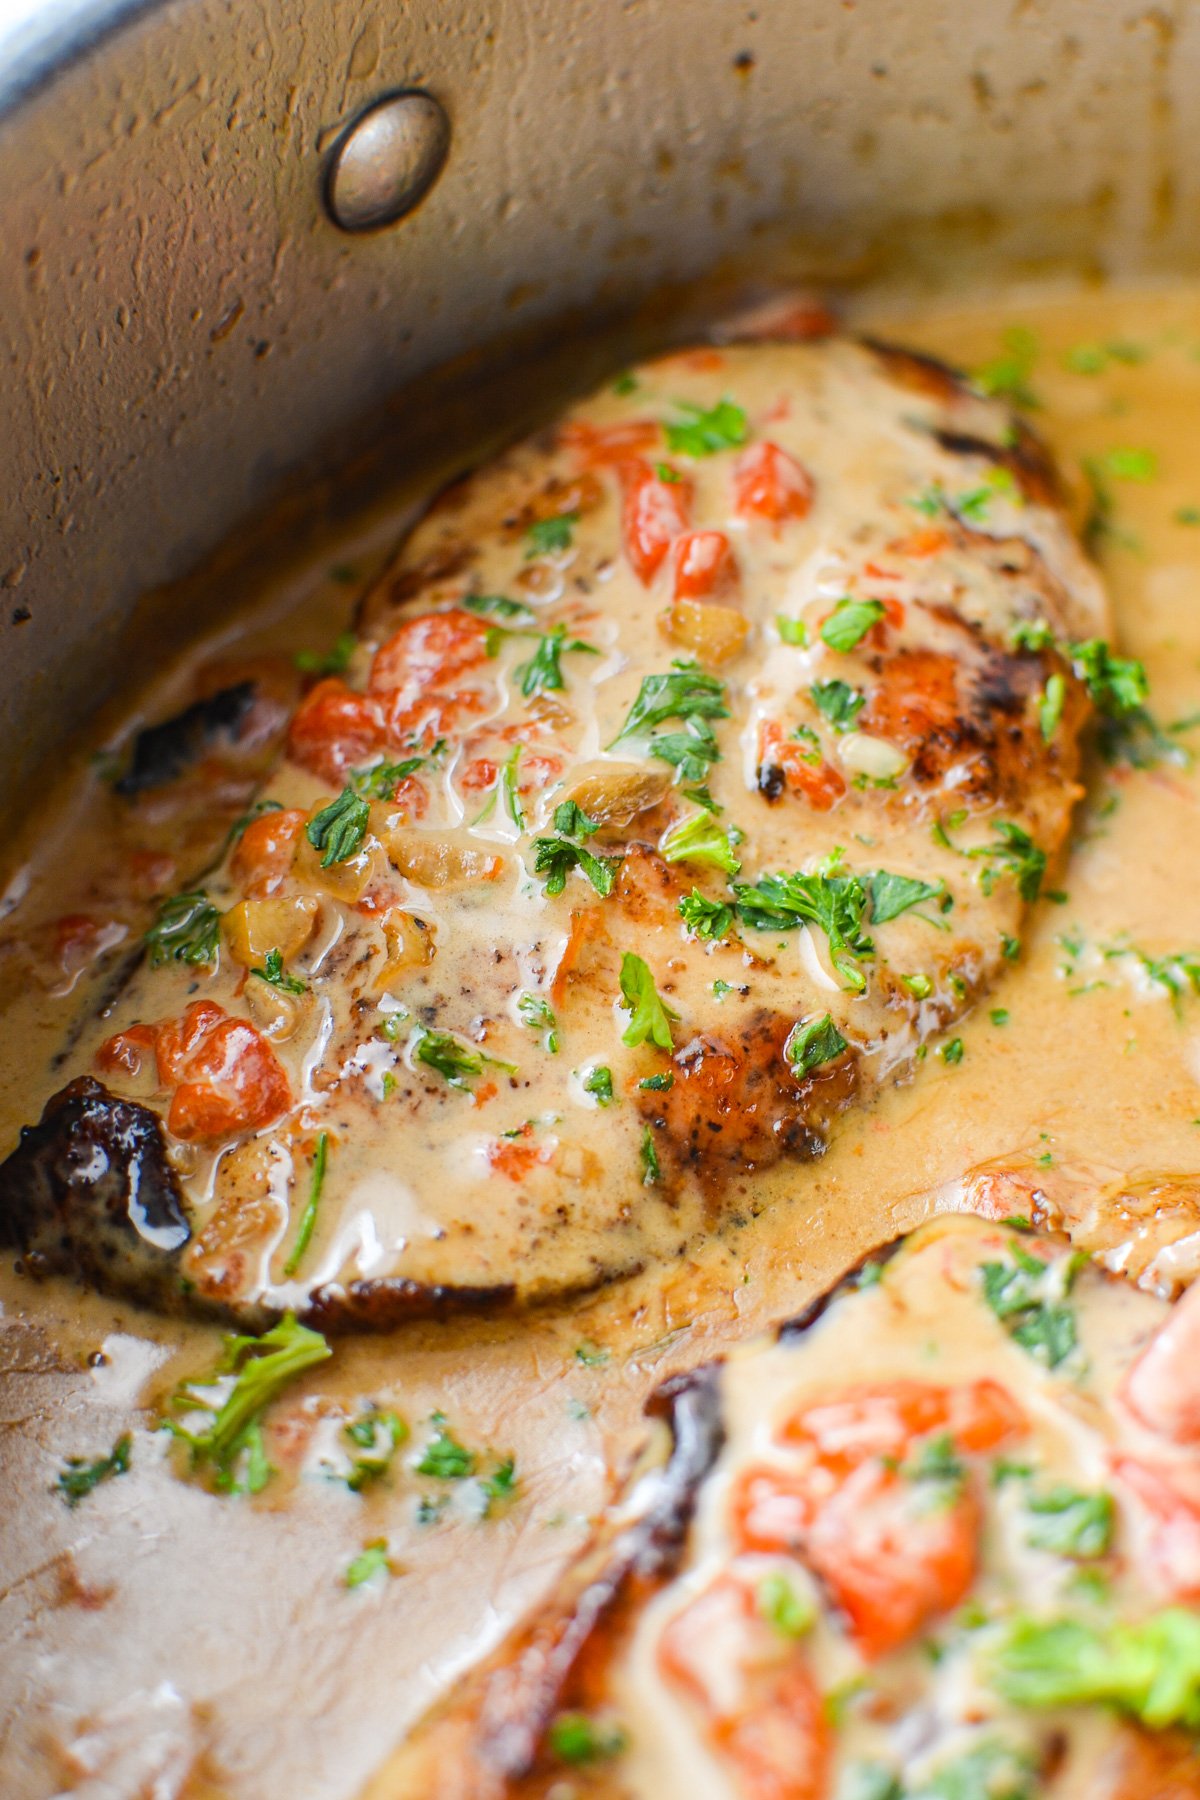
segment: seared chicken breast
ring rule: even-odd
[[[64,1270],[96,1285],[258,1327],[289,1310],[324,1328],[385,1327],[411,1315],[579,1291],[680,1249],[769,1203],[827,1149],[838,1117],[935,1053],[954,1061],[953,1024],[1019,956],[1023,920],[1069,830],[1088,685],[1108,655],[1102,585],[1073,535],[1054,469],[1024,423],[936,362],[874,343],[833,340],[696,350],[639,367],[439,498],[362,607],[358,628],[292,712],[284,761],[207,881],[163,902],[142,962],[77,1041],[67,1082],[0,1169],[0,1234],[33,1270]]]
[[[1081,1796],[1142,1800],[1199,1795],[1200,1598],[1200,1289],[1174,1308],[1076,1259],[1067,1242],[959,1216],[933,1223],[866,1265],[808,1318],[668,1386],[649,1403],[655,1437],[585,1556],[543,1608],[421,1728],[369,1790],[369,1800],[462,1800],[603,1795],[612,1800],[821,1800],[844,1795],[910,1800],[974,1793],[1004,1800]]]

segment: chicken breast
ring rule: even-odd
[[[1200,1795],[1193,1734],[1200,1724],[1200,1394],[1194,1351],[1200,1292],[1175,1309],[1075,1259],[1068,1243],[959,1216],[936,1222],[865,1266],[811,1317],[667,1387],[650,1402],[657,1436],[582,1560],[543,1609],[423,1727],[370,1787],[368,1800],[513,1800],[564,1794],[643,1800],[686,1794],[705,1800],[821,1800],[844,1795],[917,1797],[985,1793],[997,1800],[1090,1796],[1132,1800]]]
[[[359,635],[303,696],[291,719],[287,759],[205,886],[164,901],[142,964],[72,1049],[69,1083],[0,1169],[0,1233],[34,1271],[63,1270],[114,1290],[259,1326],[291,1309],[323,1328],[383,1328],[409,1316],[577,1291],[649,1263],[767,1205],[825,1151],[838,1115],[902,1078],[937,1044],[954,1061],[953,1024],[1020,954],[1020,923],[1066,838],[1077,790],[1078,736],[1107,657],[1104,592],[1072,533],[1054,470],[1024,423],[937,363],[893,348],[835,338],[819,343],[701,349],[643,366],[440,497],[362,608]]]

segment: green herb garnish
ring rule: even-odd
[[[624,724],[608,748],[627,738],[641,734],[672,718],[688,721],[722,719],[730,716],[725,701],[725,686],[719,679],[704,672],[694,660],[675,659],[670,672],[645,677]],[[685,774],[684,779],[701,779]]]
[[[643,1170],[643,1185],[657,1185],[661,1178],[661,1170],[651,1128],[647,1125],[643,1128],[640,1151]]]
[[[1115,1514],[1112,1496],[1105,1492],[1083,1493],[1059,1486],[1039,1495],[1027,1496],[1026,1505],[1031,1517],[1030,1527],[1026,1533],[1026,1542],[1033,1547],[1078,1560],[1091,1560],[1104,1556],[1111,1546]]]
[[[782,614],[777,614],[775,620],[776,626],[781,642],[791,647],[807,647],[809,641],[807,625],[805,621],[788,617]]]
[[[461,603],[464,608],[476,614],[501,618],[511,623],[519,622],[532,625],[536,616],[531,608],[506,596],[494,594],[473,594],[465,597]]]
[[[615,1757],[627,1747],[626,1734],[616,1725],[598,1723],[582,1713],[562,1713],[551,1721],[547,1734],[548,1745],[557,1759],[572,1765],[582,1765]]]
[[[679,409],[689,416],[682,422],[664,424],[664,429],[668,448],[672,453],[701,458],[744,444],[749,433],[745,412],[726,397],[713,408],[705,409],[690,402],[678,401]]]
[[[561,552],[570,548],[573,540],[573,530],[579,519],[578,510],[535,521],[527,528],[527,538],[526,559]]]
[[[91,1494],[100,1483],[108,1479],[128,1472],[131,1463],[132,1437],[125,1433],[115,1443],[109,1454],[92,1461],[75,1457],[69,1458],[56,1478],[55,1488],[69,1507],[74,1508],[84,1498]]]
[[[293,1247],[284,1265],[283,1272],[288,1279],[294,1276],[311,1240],[326,1172],[328,1143],[328,1134],[322,1131],[318,1137],[311,1171],[309,1191]]]
[[[227,1335],[224,1352],[211,1374],[181,1382],[170,1401],[174,1410],[190,1415],[208,1414],[207,1424],[191,1426],[177,1419],[163,1419],[163,1426],[189,1447],[193,1468],[211,1468],[216,1489],[229,1493],[259,1492],[272,1473],[264,1449],[261,1426],[262,1413],[291,1380],[332,1355],[332,1348],[321,1334],[298,1323],[292,1312],[261,1336]]]
[[[408,1438],[408,1428],[404,1420],[394,1411],[372,1405],[344,1427],[344,1435],[353,1447],[351,1472],[347,1478],[347,1485],[352,1491],[359,1492],[370,1483],[381,1478],[387,1472],[396,1451]]]
[[[346,786],[338,797],[314,815],[306,824],[306,836],[312,847],[321,853],[321,868],[327,868],[347,860],[358,851],[364,839],[369,821],[370,811],[367,801],[358,795],[352,786]]]
[[[795,1028],[787,1041],[786,1054],[796,1073],[802,1076],[840,1056],[847,1047],[847,1043],[827,1012],[824,1017]]]
[[[814,683],[810,690],[810,695],[814,705],[824,718],[841,734],[856,728],[855,720],[866,703],[866,695],[840,679]]]
[[[757,1611],[783,1638],[798,1640],[810,1631],[816,1620],[816,1610],[810,1597],[798,1589],[782,1572],[772,1572],[762,1577],[756,1587],[755,1596]]]
[[[248,971],[250,975],[258,978],[284,992],[298,995],[306,992],[306,986],[304,982],[285,973],[280,950],[276,948],[269,951],[265,958],[263,967],[255,967]]]
[[[1035,1708],[1058,1708],[1079,1705],[1115,1705],[1155,1731],[1178,1725],[1193,1731],[1200,1729],[1200,1612],[1171,1606],[1136,1623],[1105,1622],[1097,1626],[1066,1618],[1044,1622],[1029,1620],[1017,1622],[991,1664],[991,1679],[1005,1698],[1018,1705]]]
[[[680,821],[667,832],[660,844],[661,854],[668,863],[684,862],[711,865],[732,876],[739,872],[741,865],[734,851],[732,832],[722,829],[710,812],[702,811]]]
[[[1014,1242],[1008,1260],[983,1263],[981,1272],[984,1300],[1016,1342],[1051,1369],[1058,1367],[1074,1350],[1078,1341],[1074,1314],[1062,1298],[1069,1293],[1078,1266],[1072,1258],[1063,1259],[1065,1266],[1047,1264]]]
[[[217,956],[221,915],[202,889],[173,896],[160,902],[156,922],[146,931],[144,941],[149,949],[151,966],[158,967],[169,961],[182,962],[193,966],[213,963]]]
[[[669,1053],[673,1048],[671,1023],[680,1017],[662,1001],[657,991],[651,971],[643,959],[627,951],[623,956],[620,974],[621,996],[630,1013],[630,1020],[622,1035],[622,1042],[629,1047],[636,1047],[648,1042]]]
[[[345,632],[338,635],[331,651],[323,654],[307,650],[298,651],[294,659],[296,668],[306,674],[324,676],[336,676],[344,674],[350,663],[358,640],[353,632]]]
[[[369,1542],[347,1567],[344,1578],[346,1587],[352,1589],[364,1584],[381,1572],[392,1573],[388,1542],[384,1537]]]
[[[582,1084],[585,1092],[595,1097],[599,1106],[606,1107],[614,1102],[613,1078],[611,1069],[604,1065],[597,1065],[588,1074]]]
[[[559,624],[548,633],[540,636],[533,656],[515,667],[514,674],[525,698],[531,698],[542,692],[561,691],[566,686],[561,667],[561,657],[564,652],[581,652],[596,655],[601,654],[596,646],[579,639],[566,639],[566,626]]]
[[[559,1045],[556,1014],[544,996],[522,992],[517,1003],[517,1009],[524,1024],[530,1028],[544,1033],[544,1047],[551,1054],[558,1053]]]
[[[475,1453],[456,1440],[449,1428],[445,1415],[438,1411],[433,1414],[431,1421],[436,1429],[415,1466],[415,1473],[446,1481],[465,1479],[474,1472],[477,1459]]]
[[[820,629],[820,637],[827,646],[837,652],[846,653],[855,648],[871,629],[886,616],[886,609],[879,600],[856,600],[850,597],[843,597],[837,601],[834,612],[825,620]]]
[[[860,876],[830,873],[839,866],[842,852],[839,847],[812,873],[765,875],[756,884],[734,884],[737,916],[743,923],[760,930],[787,930],[806,922],[821,927],[828,939],[831,961],[848,988],[861,992],[867,984],[858,959],[874,955],[874,943],[863,930],[868,902],[868,891]]]

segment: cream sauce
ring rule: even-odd
[[[214,1335],[52,1284],[37,1289],[3,1271],[3,1586],[0,1601],[0,1779],[32,1800],[67,1788],[97,1796],[106,1754],[116,1792],[135,1792],[129,1743],[156,1744],[164,1793],[183,1793],[181,1769],[195,1765],[193,1793],[265,1800],[281,1791],[353,1796],[412,1719],[554,1578],[640,1435],[639,1408],[650,1386],[797,1309],[862,1252],[954,1198],[967,1167],[1001,1158],[1071,1172],[1081,1184],[1196,1169],[1200,1108],[1200,1001],[1146,983],[1134,959],[1104,956],[1125,939],[1153,956],[1199,948],[1190,898],[1200,880],[1196,773],[1173,767],[1112,775],[1097,766],[1063,885],[1067,904],[1040,907],[1024,933],[1025,953],[993,1000],[1008,1016],[994,1024],[985,1005],[964,1025],[962,1063],[936,1066],[844,1125],[834,1150],[763,1212],[674,1263],[565,1308],[515,1321],[424,1327],[391,1341],[350,1343],[278,1408],[282,1425],[322,1404],[352,1412],[367,1395],[399,1409],[416,1429],[440,1406],[464,1441],[516,1453],[519,1499],[495,1519],[415,1523],[421,1480],[408,1471],[363,1499],[318,1477],[278,1478],[256,1502],[218,1498],[185,1481],[124,1386],[107,1379],[136,1340],[156,1370],[138,1398],[151,1408],[179,1374],[211,1365]],[[1152,449],[1160,465],[1152,481],[1112,479],[1118,524],[1140,547],[1110,537],[1103,553],[1123,650],[1145,658],[1159,717],[1179,720],[1200,705],[1200,528],[1174,522],[1177,509],[1200,504],[1200,295],[1189,291],[1078,293],[1029,290],[963,308],[869,295],[853,310],[876,329],[975,367],[997,354],[1001,329],[1018,322],[1035,330],[1042,350],[1030,378],[1043,401],[1038,426],[1069,462],[1128,446]],[[30,1071],[44,1093],[59,1026],[43,991],[11,1000],[0,1067],[5,1142],[30,1114]],[[18,849],[10,893],[36,917],[90,855],[85,824],[68,791],[60,824],[51,811]],[[347,593],[334,582],[299,578],[263,599],[237,647],[322,642]],[[135,1429],[133,1468],[69,1512],[50,1486],[68,1455],[99,1456],[126,1429]],[[343,1570],[367,1541],[386,1534],[398,1576],[348,1593]],[[1127,340],[1148,354],[1088,376],[1062,366],[1071,346]],[[170,673],[142,703],[144,717],[163,716],[184,682]],[[597,1367],[573,1354],[585,1340],[608,1353]],[[86,1358],[116,1340],[114,1359],[93,1372]],[[387,540],[381,531],[361,551],[365,565]]]

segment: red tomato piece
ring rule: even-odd
[[[407,692],[414,699],[425,690],[445,690],[449,684],[487,660],[488,625],[483,619],[458,607],[445,612],[426,614],[405,622],[375,653],[368,682],[369,694]]]
[[[553,1162],[557,1147],[557,1140],[552,1138],[539,1143],[523,1136],[519,1139],[493,1139],[487,1147],[486,1155],[490,1169],[516,1182],[526,1179],[538,1166],[546,1166]]]
[[[641,459],[622,464],[621,473],[624,490],[623,515],[623,539],[626,555],[642,583],[649,585],[675,539],[689,528],[692,489],[689,481],[664,482]]]
[[[919,560],[936,555],[950,546],[952,540],[946,531],[937,527],[925,526],[889,543],[889,552]]]
[[[762,441],[751,445],[739,456],[733,471],[735,512],[741,517],[763,519],[778,523],[790,518],[801,519],[811,511],[815,489],[811,476],[792,456],[770,441]]]
[[[97,1066],[107,1072],[123,1071],[136,1076],[140,1073],[146,1060],[155,1050],[156,1032],[153,1026],[142,1024],[135,1024],[109,1038],[101,1045],[97,1054]]]
[[[708,597],[735,584],[737,579],[737,565],[728,539],[722,531],[687,532],[676,540],[674,548],[674,599]]]
[[[576,455],[584,466],[617,466],[639,457],[661,444],[662,426],[655,420],[629,420],[606,426],[595,425],[584,421],[567,423],[560,431],[559,441]]]
[[[994,1448],[1024,1430],[1025,1417],[1006,1389],[994,1380],[984,1379],[951,1387],[911,1380],[847,1389],[832,1399],[808,1403],[784,1419],[776,1434],[782,1444],[810,1446],[824,1466],[848,1470],[869,1459],[903,1460],[916,1438],[949,1432],[958,1453],[980,1452]]]
[[[773,799],[779,791],[778,778],[772,783],[769,771],[775,769],[781,772],[789,790],[802,798],[817,812],[829,811],[845,793],[847,784],[839,771],[818,757],[814,762],[809,744],[786,738],[780,725],[767,721],[760,728],[759,789]]]
[[[303,810],[294,808],[266,812],[253,819],[244,829],[233,854],[231,868],[249,898],[264,898],[277,891],[291,868],[297,843],[308,817]]]
[[[1200,1285],[1189,1288],[1124,1378],[1121,1391],[1124,1402],[1143,1424],[1166,1439],[1179,1444],[1200,1443]]]
[[[156,1045],[160,1081],[176,1088],[167,1119],[170,1130],[185,1141],[201,1141],[266,1126],[283,1114],[292,1101],[287,1076],[266,1039],[246,1021],[232,1017],[211,1001],[196,1001],[188,1007],[181,1020],[164,1022],[157,1028]]]
[[[658,1647],[658,1662],[664,1677],[700,1711],[706,1740],[734,1772],[738,1793],[746,1800],[821,1800],[827,1792],[832,1739],[820,1695],[806,1661],[803,1646],[783,1637],[759,1614],[753,1589],[733,1574],[721,1576],[665,1626]]]
[[[383,708],[377,698],[355,692],[337,677],[319,681],[302,700],[293,717],[289,733],[289,753],[296,762],[335,785],[343,781],[347,768],[372,761],[386,745],[387,733]]]
[[[952,1500],[930,1507],[909,1481],[877,1464],[863,1464],[819,1507],[804,1549],[807,1561],[835,1599],[864,1655],[873,1660],[912,1640],[927,1622],[959,1605],[974,1583],[981,1516],[977,1499],[966,1487]]]
[[[1139,1501],[1153,1523],[1148,1546],[1151,1571],[1159,1587],[1174,1598],[1189,1601],[1200,1601],[1200,1481],[1193,1476],[1196,1491],[1186,1494],[1182,1488],[1185,1471],[1131,1457],[1114,1459],[1114,1472]]]

